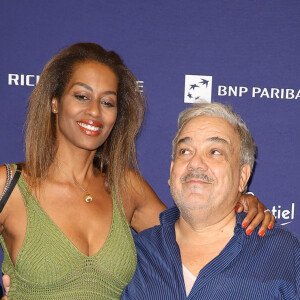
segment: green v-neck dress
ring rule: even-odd
[[[111,227],[107,238],[101,249],[94,256],[88,256],[79,251],[51,219],[42,208],[29,190],[21,174],[18,185],[25,203],[27,215],[27,227],[25,237],[15,265],[12,263],[2,235],[0,239],[4,254],[2,273],[10,275],[11,279],[11,287],[7,299],[29,299],[33,300],[66,299],[76,300],[81,299],[119,299],[123,290],[132,278],[136,267],[136,251],[132,235],[129,226],[119,208],[117,201],[113,198],[113,214]]]

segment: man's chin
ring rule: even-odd
[[[182,207],[182,209],[187,210],[193,211],[196,210],[205,210],[209,209],[211,205],[207,199],[206,197],[204,200],[204,197],[199,197],[199,194],[191,194],[190,197],[186,197],[184,201],[175,201],[176,204],[180,211]]]
[[[187,194],[191,194],[202,195],[207,194],[207,188],[210,187],[208,184],[200,184],[192,183],[194,184],[189,184],[187,189],[186,192]]]
[[[194,203],[185,203],[184,205],[180,204],[182,205],[177,206],[183,219],[188,223],[192,223],[199,222],[200,220],[205,223],[208,217],[212,215],[213,209],[212,207],[206,204]]]

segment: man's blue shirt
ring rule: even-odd
[[[137,269],[132,280],[123,293],[121,299],[158,300],[203,299],[227,299],[234,300],[253,299],[257,300],[280,299],[299,299],[300,285],[300,241],[289,232],[279,226],[275,226],[273,230],[267,231],[264,237],[260,238],[257,233],[258,229],[253,232],[251,236],[246,236],[241,224],[245,214],[237,214],[234,235],[221,253],[210,262],[200,271],[193,287],[188,297],[186,297],[185,285],[183,277],[181,257],[175,234],[175,223],[180,214],[176,206],[161,213],[160,218],[161,225],[146,230],[136,236],[135,241],[137,249],[138,259]]]

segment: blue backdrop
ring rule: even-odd
[[[1,36],[0,58],[1,62],[0,79],[1,97],[0,124],[0,163],[22,161],[24,157],[23,146],[23,126],[28,98],[45,63],[61,49],[76,42],[96,42],[108,50],[113,50],[120,54],[127,65],[139,79],[148,100],[148,109],[145,123],[138,140],[138,156],[141,172],[159,196],[168,206],[173,205],[168,186],[171,142],[176,129],[178,113],[189,105],[183,101],[187,96],[185,88],[185,75],[209,76],[209,89],[211,86],[211,100],[230,104],[243,117],[251,131],[258,146],[258,157],[254,176],[250,188],[275,214],[279,222],[300,236],[300,230],[296,223],[300,219],[299,198],[300,142],[299,138],[300,124],[299,112],[300,108],[300,69],[299,0],[216,0],[204,1],[200,0],[182,1],[175,0],[155,1],[118,1],[80,0],[66,1],[54,0],[50,1],[36,0],[26,1],[2,0],[0,4],[1,23],[0,30]],[[187,82],[187,90],[191,89]]]

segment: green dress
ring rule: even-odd
[[[132,278],[136,267],[136,251],[132,235],[129,226],[119,208],[117,201],[113,198],[113,214],[111,227],[107,238],[101,249],[94,256],[88,256],[79,251],[50,218],[42,208],[29,190],[21,174],[18,184],[25,204],[27,215],[27,227],[25,237],[15,265],[12,263],[2,235],[0,239],[4,254],[2,273],[10,275],[11,279],[11,287],[9,292],[8,299],[37,299],[41,300],[56,299],[119,299],[123,290]]]

